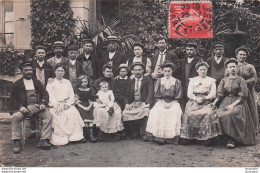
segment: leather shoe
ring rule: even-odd
[[[40,140],[38,144],[38,148],[45,149],[50,149],[51,148],[51,144],[49,144],[47,140]]]
[[[13,152],[16,153],[20,153],[21,151],[21,144],[20,140],[15,139],[17,140],[13,140]]]

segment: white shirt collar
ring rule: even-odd
[[[73,66],[76,62],[76,60],[69,60]]]
[[[219,57],[219,58],[215,56],[215,60],[218,65],[222,59],[222,57]]]
[[[109,52],[109,59],[112,59],[114,56],[116,52],[117,51],[113,52]]]
[[[28,80],[27,79],[23,79],[23,80],[25,87],[26,90],[34,90],[35,88],[34,87],[33,80],[32,79]]]
[[[127,80],[128,78],[128,76],[127,76],[123,78],[120,76],[119,79]]]
[[[143,75],[142,77],[138,79],[138,78],[135,77],[136,82],[137,81],[141,81],[143,79]]]
[[[195,57],[189,58],[189,56],[187,60],[189,64],[190,63],[191,63],[194,58]]]
[[[160,55],[164,55],[166,52],[166,48],[163,52],[159,52]]]
[[[84,54],[86,59],[88,60],[90,56],[90,54]]]
[[[38,63],[40,67],[42,67],[44,63],[44,61],[41,62],[37,60],[37,64]]]

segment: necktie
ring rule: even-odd
[[[139,89],[139,83],[140,79],[137,79],[136,82],[136,91],[140,90]]]
[[[159,65],[161,66],[163,63],[163,55],[165,54],[160,54],[160,58]]]

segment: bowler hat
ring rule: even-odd
[[[61,41],[56,41],[55,43],[54,41],[53,48],[58,47],[64,48],[65,46],[63,42]]]
[[[121,68],[126,68],[127,71],[129,71],[129,66],[128,68],[127,64],[120,64],[120,65],[117,70],[120,71]]]
[[[142,66],[143,70],[145,67],[145,66],[142,62],[134,62],[130,67],[131,71],[134,67],[135,66],[139,66],[137,65]]]

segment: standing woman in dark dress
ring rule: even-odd
[[[86,75],[82,75],[78,78],[79,84],[79,86],[76,91],[76,95],[78,98],[75,103],[76,107],[78,110],[85,124],[84,131],[85,132],[87,132],[89,136],[89,140],[92,142],[97,142],[97,138],[93,136],[93,104],[94,98],[92,95],[92,91],[90,87],[89,86],[89,80],[87,76]],[[84,133],[85,136],[86,133]]]
[[[254,124],[256,131],[256,133],[258,133],[259,127],[259,118],[256,100],[256,96],[255,89],[254,87],[257,81],[257,74],[255,69],[253,65],[249,64],[246,62],[245,61],[248,55],[248,51],[247,48],[243,47],[238,47],[235,52],[238,62],[238,75],[239,75],[245,79],[247,84],[248,90],[248,96],[247,101],[249,108]]]
[[[220,125],[222,130],[222,134],[227,137],[227,148],[230,149],[234,148],[237,143],[245,145],[256,145],[256,134],[255,129],[251,115],[248,107],[247,100],[248,94],[247,83],[242,77],[237,75],[237,68],[238,62],[235,58],[231,58],[225,62],[225,65],[229,74],[229,76],[222,79],[218,87],[217,96],[215,100],[212,104],[213,109],[219,101],[220,104],[217,110],[217,116],[219,117]]]

